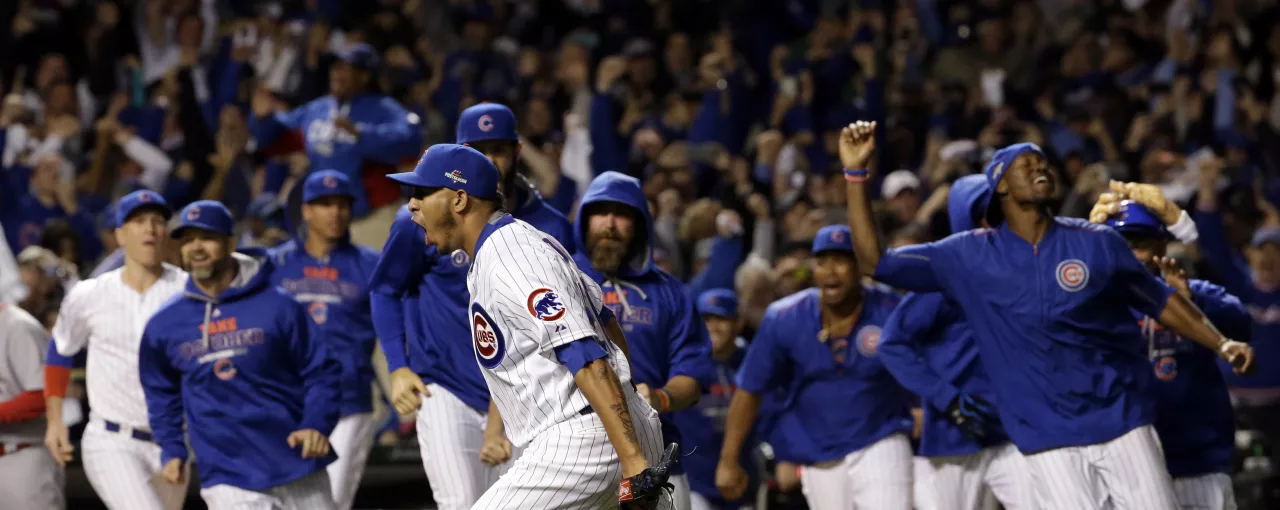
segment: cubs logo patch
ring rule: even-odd
[[[1069,259],[1061,262],[1057,267],[1055,271],[1055,275],[1057,282],[1062,289],[1068,292],[1076,292],[1081,290],[1087,285],[1089,278],[1089,271],[1087,266],[1083,261],[1076,259]]]
[[[1166,382],[1171,381],[1177,377],[1177,363],[1175,358],[1170,356],[1166,356],[1158,359],[1154,366],[1154,372],[1158,379]]]
[[[478,120],[478,128],[483,132],[490,132],[494,127],[494,122],[491,116],[486,114],[481,116]]]
[[[315,324],[322,325],[327,322],[327,314],[328,312],[326,303],[319,301],[314,301],[308,307],[308,313]]]
[[[336,177],[331,175],[323,177],[322,182],[323,186],[328,189],[333,189],[337,187],[337,182]]]
[[[834,229],[830,234],[830,240],[835,243],[842,243],[846,241],[844,231],[838,229]]]
[[[880,327],[872,325],[868,325],[860,329],[856,334],[855,341],[858,351],[865,356],[875,356],[877,353],[882,331]]]
[[[146,203],[153,201],[153,195],[149,192],[143,192],[138,195],[139,202]]]
[[[478,363],[488,369],[493,369],[499,366],[505,357],[505,339],[497,325],[479,303],[472,303],[470,310],[474,349]]]
[[[543,321],[552,322],[560,319],[565,315],[566,311],[556,292],[548,288],[539,288],[528,295],[527,303],[527,307],[530,314]]]
[[[216,361],[213,366],[213,371],[216,377],[222,380],[227,381],[232,379],[237,375],[237,370],[232,361],[228,358],[224,358]]]
[[[469,261],[469,257],[465,251],[460,249],[453,252],[450,257],[451,263],[456,267],[460,268],[465,266]]]
[[[198,220],[200,216],[200,211],[198,207],[191,207],[187,212],[185,216],[187,220],[192,221]]]

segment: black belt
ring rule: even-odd
[[[130,429],[130,436],[136,440],[150,442],[154,442],[153,436],[150,432],[134,429]],[[119,433],[123,428],[120,424],[113,422],[104,420],[105,429],[110,432],[114,432]]]
[[[592,414],[595,412],[593,408],[589,405],[581,409],[578,413],[578,415],[584,416]]]

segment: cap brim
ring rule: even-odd
[[[173,211],[165,205],[157,203],[143,203],[134,207],[122,216],[115,218],[116,228],[118,228],[129,220],[132,216],[149,210],[159,212],[167,222],[172,217]]]
[[[729,319],[737,319],[737,313],[721,307],[705,307],[700,311],[700,315],[721,317]]]
[[[387,178],[402,185],[424,188],[438,187],[439,183],[433,183],[429,182],[421,176],[414,172],[404,172],[400,173],[392,174],[387,175]]]
[[[308,203],[323,198],[337,196],[347,198],[354,200],[355,196],[349,192],[341,191],[324,191],[309,195],[304,195],[303,199],[303,203]]]
[[[180,225],[170,232],[170,237],[175,239],[181,237],[182,233],[190,229],[203,230],[217,235],[230,236],[234,234],[225,232],[208,224],[197,222],[188,222]]]

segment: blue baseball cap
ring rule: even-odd
[[[461,114],[457,125],[456,138],[456,143],[465,144],[480,141],[494,140],[517,141],[516,122],[514,114],[507,106],[496,103],[481,103],[465,109]]]
[[[185,229],[195,228],[227,236],[233,235],[234,221],[230,212],[222,203],[212,200],[201,200],[192,203],[183,208],[179,215],[179,225],[171,232],[171,237],[178,238]]]
[[[377,51],[371,45],[364,43],[357,43],[335,53],[338,59],[358,68],[366,70],[373,70],[378,67],[380,60]]]
[[[1045,153],[1037,144],[1026,142],[1011,145],[996,151],[984,170],[989,189],[981,202],[981,210],[989,214],[992,201],[995,196],[997,187],[1009,168],[1018,157],[1025,154],[1037,154],[1044,157]],[[991,223],[995,225],[995,220]]]
[[[413,171],[388,175],[390,179],[405,186],[420,188],[445,188],[464,191],[473,197],[489,200],[499,200],[500,173],[488,158],[473,148],[455,144],[437,144],[429,147]]]
[[[1130,200],[1120,201],[1118,212],[1106,218],[1105,224],[1122,233],[1136,234],[1170,241],[1173,237],[1159,218],[1149,209],[1140,203]]]
[[[952,184],[948,200],[948,215],[952,233],[962,232],[980,227],[980,221],[984,216],[984,210],[977,207],[989,198],[990,190],[987,179],[984,175],[974,174],[960,178]]]
[[[136,212],[147,209],[159,211],[167,221],[172,216],[172,212],[168,204],[160,194],[145,189],[130,193],[121,198],[115,207],[113,228],[118,228],[126,223],[129,217]]]
[[[305,180],[303,186],[303,202],[307,203],[317,199],[332,196],[339,196],[355,198],[350,179],[345,175],[335,170],[322,170],[311,173]]]
[[[830,251],[852,254],[854,253],[852,244],[850,228],[845,225],[828,225],[820,229],[814,239],[812,245],[811,254],[817,254]]]
[[[738,300],[734,291],[727,289],[712,289],[703,292],[698,296],[697,305],[697,310],[700,315],[711,315],[735,319],[738,318]]]
[[[1280,245],[1280,229],[1274,228],[1262,228],[1256,231],[1252,239],[1252,246],[1256,248],[1268,243]]]

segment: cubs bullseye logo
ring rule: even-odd
[[[226,381],[235,377],[237,371],[234,365],[230,359],[224,358],[216,361],[213,366],[213,373],[220,379]]]
[[[527,301],[527,307],[530,314],[543,321],[550,322],[561,319],[566,313],[565,307],[560,301],[557,293],[549,288],[539,288],[530,294]]]
[[[333,189],[337,187],[337,181],[335,177],[330,175],[331,176],[326,176],[322,179],[322,183],[325,188],[329,189]]]
[[[1076,259],[1069,259],[1061,262],[1057,267],[1055,271],[1055,275],[1057,282],[1062,289],[1069,292],[1076,292],[1081,290],[1087,285],[1089,277],[1089,272],[1088,268],[1083,261]]]
[[[143,192],[138,195],[139,202],[145,203],[152,202],[153,198],[150,192]]]
[[[195,221],[199,219],[200,215],[200,211],[198,207],[193,207],[187,210],[186,217],[187,220],[191,221]]]
[[[830,236],[830,240],[835,243],[842,243],[846,240],[844,238],[845,236],[844,231],[836,229],[831,232]]]
[[[467,253],[463,250],[460,249],[453,252],[450,258],[453,265],[460,268],[464,266],[468,263],[469,259]]]
[[[878,349],[878,345],[881,338],[881,327],[872,325],[862,327],[857,333],[855,341],[858,351],[865,356],[876,356]]]
[[[1176,359],[1170,356],[1166,356],[1160,358],[1156,363],[1154,368],[1155,374],[1160,381],[1171,381],[1177,377],[1177,364]]]
[[[494,127],[494,122],[491,116],[486,114],[481,116],[478,120],[478,125],[479,129],[483,132],[490,132]]]
[[[322,325],[327,322],[327,304],[319,301],[314,301],[308,307],[308,312],[315,324]]]
[[[472,303],[470,310],[474,349],[478,363],[485,368],[493,369],[499,366],[505,357],[505,340],[503,335],[489,315],[479,303]]]

